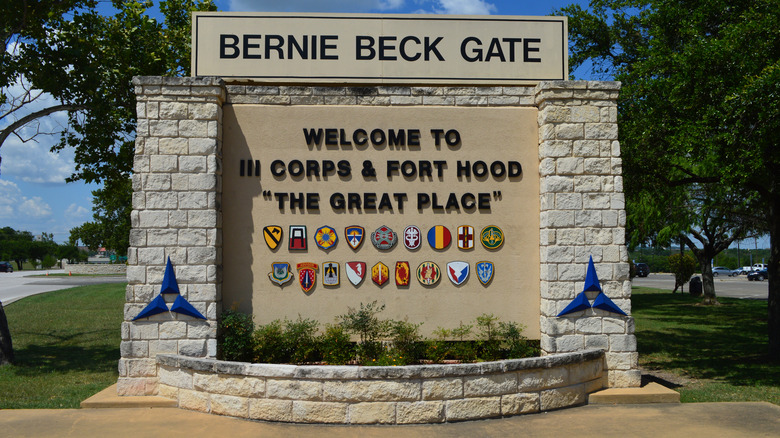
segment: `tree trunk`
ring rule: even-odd
[[[770,255],[767,268],[768,278],[768,319],[769,357],[776,359],[780,359],[780,194],[776,194],[771,197],[769,221],[770,241]]]
[[[716,297],[711,262],[713,258],[708,255],[706,255],[700,259],[702,271],[703,293],[703,299],[702,303],[708,305],[719,304]]]
[[[12,341],[2,302],[0,302],[0,366],[13,363],[14,357]]]

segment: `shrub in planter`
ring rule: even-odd
[[[501,347],[503,351],[503,356],[507,358],[520,358],[533,356],[539,353],[528,341],[522,333],[525,328],[524,325],[513,322],[499,322],[498,327],[499,335],[502,339],[502,343]]]
[[[299,316],[296,321],[285,321],[285,326],[283,334],[285,349],[289,357],[290,363],[302,363],[318,361],[321,359],[317,336],[319,322],[311,319],[304,319]]]
[[[476,318],[477,325],[480,333],[480,340],[478,343],[478,357],[483,360],[488,361],[497,360],[501,358],[498,322],[498,318],[492,314],[484,314]]]
[[[355,355],[355,345],[351,341],[349,335],[341,325],[328,325],[325,329],[324,333],[320,336],[318,342],[321,356],[324,361],[332,365],[342,365],[347,363],[354,359]]]
[[[433,333],[434,339],[424,341],[424,358],[435,363],[440,363],[444,360],[447,359],[450,354],[451,344],[447,340],[451,335],[451,330],[439,327]]]
[[[337,319],[346,332],[358,335],[360,340],[356,348],[356,352],[358,361],[366,364],[376,360],[383,352],[383,347],[380,341],[388,333],[390,326],[389,321],[381,320],[377,316],[386,306],[380,305],[375,301],[367,304],[360,303],[360,309],[349,308],[346,314],[338,316]]]
[[[392,337],[392,346],[389,351],[393,364],[402,365],[419,362],[422,355],[422,349],[424,345],[422,342],[422,337],[419,333],[419,328],[423,323],[416,324],[405,321],[390,321],[390,334]]]
[[[290,355],[288,350],[288,346],[285,340],[282,322],[279,320],[275,320],[268,324],[259,326],[252,336],[255,344],[253,362],[262,363],[285,363],[289,361]]]
[[[253,359],[254,349],[254,342],[253,338],[254,326],[252,316],[237,312],[233,310],[228,310],[223,313],[218,326],[218,348],[217,357],[222,360],[237,361],[249,361]]]

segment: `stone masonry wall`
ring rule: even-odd
[[[62,260],[62,269],[73,274],[104,275],[125,275],[127,266],[124,264],[86,264],[88,263],[69,264],[66,260]]]
[[[305,423],[392,424],[433,423],[479,419],[532,413],[585,404],[589,393],[604,387],[603,353],[600,349],[552,355],[541,358],[518,359],[474,364],[406,366],[402,367],[308,366],[239,363],[159,354],[160,395],[176,400],[181,408],[208,413],[258,420]]]
[[[541,258],[541,343],[544,354],[580,351],[591,347],[605,350],[609,386],[638,386],[639,377],[633,319],[593,309],[557,319],[556,315],[582,290],[588,258],[592,254],[605,294],[630,316],[630,286],[624,237],[625,218],[616,104],[620,83],[575,81],[542,82],[535,87],[416,87],[412,86],[326,87],[225,84],[218,78],[179,78],[139,77],[134,80],[138,102],[138,122],[133,183],[133,209],[127,272],[128,282],[122,337],[118,392],[122,395],[157,394],[160,374],[155,359],[158,353],[209,358],[216,356],[216,322],[221,310],[221,104],[312,105],[538,107],[541,192],[540,254]],[[182,295],[208,319],[204,322],[190,317],[161,314],[138,321],[131,321],[159,292],[167,256],[172,260]]]
[[[615,82],[560,81],[539,84],[535,99],[539,110],[541,215],[540,220],[541,282],[541,348],[546,353],[570,352],[590,348],[605,349],[610,387],[640,386],[640,379],[633,319],[597,309],[582,311],[559,318],[557,316],[583,288],[588,259],[592,256],[604,293],[628,315],[631,310],[628,256],[625,244],[625,210],[616,105],[620,84]],[[587,292],[588,298],[592,301],[598,292]]]
[[[221,194],[221,107],[225,97],[224,84],[217,78],[177,78],[141,77],[133,79],[136,90],[138,123],[134,166],[130,245],[128,255],[126,304],[121,332],[118,390],[119,395],[148,395],[157,393],[157,375],[156,355],[162,353],[179,354],[196,357],[216,357],[216,318],[221,312],[220,294],[221,238],[220,198]],[[206,321],[171,313],[158,314],[135,322],[130,321],[159,293],[168,256],[175,267],[175,273],[182,296],[206,317]],[[164,297],[169,304],[176,296],[167,293]]]

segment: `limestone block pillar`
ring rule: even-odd
[[[133,81],[137,98],[137,132],[133,174],[133,206],[127,273],[128,282],[121,335],[118,388],[119,395],[151,395],[157,393],[157,374],[156,355],[160,353],[178,354],[195,357],[215,357],[217,318],[221,311],[220,271],[222,254],[221,217],[221,120],[225,89],[221,78],[184,78],[136,77]],[[132,321],[160,291],[166,262],[169,257],[173,265],[181,295],[205,317],[206,321],[177,313],[166,312]],[[164,298],[169,307],[176,297],[167,293]]]
[[[556,81],[539,83],[534,92],[538,108],[540,176],[541,346],[544,354],[571,352],[591,348],[605,349],[609,387],[632,387],[640,384],[633,318],[597,309],[589,309],[560,317],[556,316],[583,290],[588,259],[592,256],[603,291],[613,302],[630,316],[631,310],[628,256],[625,240],[626,218],[617,119],[616,101],[620,87],[618,82]],[[587,292],[591,304],[598,292]]]

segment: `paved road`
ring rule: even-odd
[[[42,293],[85,285],[109,283],[121,283],[126,282],[126,276],[99,276],[95,277],[77,276],[72,276],[65,277],[61,276],[39,277],[35,275],[42,275],[60,273],[64,273],[64,270],[50,270],[48,271],[16,271],[12,273],[0,273],[0,301],[3,305],[7,305],[17,300],[25,297]]]
[[[716,296],[749,299],[757,299],[768,300],[768,281],[748,281],[746,276],[728,277],[718,276],[714,280]],[[671,291],[674,287],[674,278],[672,274],[656,273],[651,273],[648,277],[642,278],[634,278],[633,285],[638,286],[665,289]],[[687,293],[690,287],[686,284],[685,291]]]

